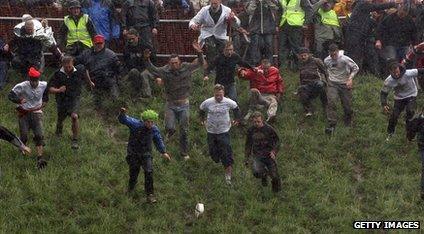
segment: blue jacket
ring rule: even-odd
[[[143,121],[135,118],[130,117],[124,114],[120,114],[118,117],[119,122],[127,126],[130,130],[130,134],[128,144],[127,151],[129,155],[137,155],[150,154],[152,149],[151,145],[152,141],[153,141],[157,150],[161,153],[165,153],[166,149],[163,141],[161,136],[159,128],[155,125],[150,129],[146,128]]]

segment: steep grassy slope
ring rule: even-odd
[[[282,141],[281,151],[278,157],[279,170],[283,180],[283,192],[276,195],[270,191],[270,187],[262,188],[259,181],[253,178],[251,170],[243,165],[244,128],[232,128],[232,143],[235,154],[234,187],[225,186],[222,166],[207,158],[206,131],[199,123],[197,116],[197,108],[204,99],[212,95],[212,82],[203,85],[200,74],[194,77],[193,97],[191,101],[190,151],[191,161],[185,162],[178,158],[177,140],[168,143],[168,149],[174,157],[171,162],[165,162],[155,151],[154,160],[154,178],[158,204],[150,205],[145,203],[142,173],[139,178],[136,198],[125,196],[128,169],[125,158],[128,130],[112,117],[102,118],[93,110],[90,96],[85,91],[81,111],[81,149],[75,152],[70,149],[70,123],[67,119],[65,135],[61,140],[54,136],[56,113],[53,97],[45,112],[46,155],[50,158],[48,167],[43,171],[36,170],[34,157],[21,156],[15,149],[4,143],[0,143],[0,230],[5,233],[14,232],[95,232],[184,232],[205,233],[228,232],[232,233],[331,232],[352,232],[352,220],[424,220],[424,214],[419,195],[420,162],[415,143],[407,143],[404,137],[404,122],[400,121],[396,135],[389,144],[384,142],[387,117],[381,113],[379,102],[380,81],[372,77],[356,77],[354,95],[354,127],[346,128],[340,125],[331,139],[324,134],[325,119],[317,102],[318,115],[304,121],[300,104],[293,95],[298,79],[294,73],[284,72],[288,89],[281,105],[276,125]],[[11,85],[0,93],[0,123],[17,132],[18,128],[13,105],[6,97]],[[138,115],[143,108],[152,108],[160,111],[163,118],[163,98],[155,98],[148,102],[144,101],[128,102],[130,114]],[[246,106],[247,98],[246,91],[248,84],[242,80],[237,84],[242,106]],[[204,202],[206,210],[204,216],[199,219],[194,218],[194,207],[197,202]],[[117,107],[109,109],[111,117],[116,115]],[[12,79],[11,83],[16,83],[18,79]],[[156,94],[161,95],[158,88]]]

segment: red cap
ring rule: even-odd
[[[28,75],[30,79],[38,79],[40,77],[41,73],[33,67],[31,67],[28,72]]]
[[[103,35],[97,34],[99,35],[94,36],[93,41],[94,44],[98,44],[106,42],[105,41],[105,39]]]

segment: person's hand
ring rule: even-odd
[[[58,89],[58,93],[64,93],[66,90],[66,86],[62,86]]]
[[[41,23],[44,28],[48,27],[48,20],[44,18],[41,20]]]
[[[164,153],[162,154],[163,158],[167,159],[169,162],[171,159],[171,158],[169,154],[168,153]]]
[[[8,52],[9,50],[9,46],[10,45],[6,44],[3,46],[3,51]]]
[[[20,101],[20,104],[23,104],[27,102],[28,101],[24,98],[23,97]]]
[[[163,84],[163,80],[160,78],[156,78],[155,80],[157,85],[161,86]]]
[[[209,79],[208,75],[207,77],[206,75],[203,79],[203,81],[208,81]]]
[[[152,52],[148,49],[145,49],[143,53],[143,55],[146,60],[150,59],[151,53]]]
[[[232,123],[233,126],[238,126],[240,123],[241,122],[237,120],[233,120]]]
[[[238,30],[240,34],[241,33],[247,35],[249,35],[249,32],[245,29],[240,27]]]
[[[389,114],[390,112],[390,107],[388,105],[384,105],[383,107],[383,111],[385,114]]]
[[[380,50],[381,48],[382,50],[382,44],[380,40],[377,40],[375,43],[375,48]]]
[[[228,20],[231,20],[235,18],[235,13],[232,11],[231,11],[228,17]]]
[[[123,107],[120,108],[120,113],[123,114],[127,113],[127,109]]]
[[[270,154],[271,159],[275,160],[276,156],[276,152],[275,151],[271,151]]]
[[[128,30],[124,29],[122,32],[123,36],[126,36],[128,32]]]
[[[346,85],[348,89],[352,89],[353,85],[353,79],[351,78],[349,78],[346,83]]]
[[[192,45],[196,52],[200,53],[204,52],[203,51],[200,45],[196,39],[195,41],[193,41]]]
[[[31,148],[28,147],[24,145],[23,144],[20,148],[20,152],[21,151],[23,155],[27,155],[31,154]]]
[[[90,81],[89,83],[91,91],[95,86],[94,82]]]
[[[155,37],[158,33],[158,30],[155,28],[152,29],[152,33]]]
[[[202,120],[201,123],[201,125],[206,126],[206,120]]]
[[[195,23],[191,25],[190,28],[195,31],[196,31],[200,30],[201,26],[199,24]]]

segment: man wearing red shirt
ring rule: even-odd
[[[277,68],[271,65],[270,61],[268,59],[264,59],[261,61],[261,65],[253,69],[240,69],[238,74],[240,78],[245,79],[250,81],[250,90],[251,92],[249,104],[249,110],[247,114],[244,118],[245,122],[249,119],[251,114],[254,112],[257,107],[263,106],[267,106],[267,116],[268,114],[267,122],[271,122],[275,120],[278,105],[278,101],[284,92],[285,88],[284,82]]]

